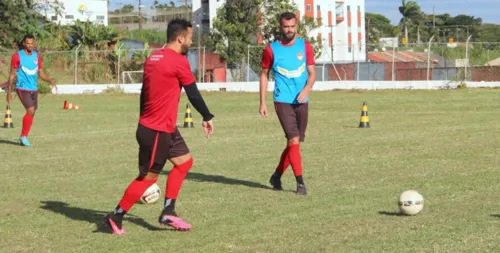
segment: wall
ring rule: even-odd
[[[314,91],[341,90],[348,90],[352,89],[369,90],[398,89],[455,89],[458,83],[443,81],[410,81],[406,82],[376,81],[327,81],[325,82],[316,82],[313,88]],[[232,83],[220,82],[218,83],[198,83],[199,90],[208,91],[218,91],[222,90],[234,92],[259,92],[259,82],[244,82]],[[107,85],[58,85],[58,90],[57,94],[94,94],[103,92],[107,87],[118,87],[114,83]],[[498,82],[467,82],[467,86],[471,88],[484,87],[500,87],[500,81]],[[127,93],[140,93],[141,84],[129,84],[120,86]],[[274,90],[274,82],[269,82],[268,91]]]

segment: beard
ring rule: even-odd
[[[289,42],[293,40],[295,37],[296,33],[292,32],[291,32],[284,34],[284,36],[283,37],[285,42]]]
[[[181,46],[181,52],[183,55],[187,55],[189,51],[189,46],[184,44],[182,45]]]

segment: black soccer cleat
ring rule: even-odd
[[[270,183],[273,187],[273,189],[278,190],[283,190],[281,181],[280,177],[276,176],[278,175],[273,174],[270,179]]]
[[[306,186],[303,184],[299,184],[298,183],[297,188],[296,194],[299,195],[307,195],[307,193]]]

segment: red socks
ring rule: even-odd
[[[167,182],[166,185],[166,191],[165,198],[170,199],[177,199],[177,197],[179,193],[184,180],[189,171],[193,164],[193,160],[191,157],[189,160],[182,164],[173,167],[168,176]]]
[[[283,151],[281,156],[280,161],[275,171],[278,175],[283,175],[286,170],[290,164],[289,155],[288,156],[289,149],[287,146]]]
[[[29,133],[32,126],[33,121],[33,117],[32,117],[26,113],[23,118],[22,129],[21,136],[26,137],[27,137]]]
[[[302,176],[302,162],[300,148],[300,144],[292,144],[288,146],[288,154],[291,165],[295,176]]]
[[[119,207],[121,207],[124,211],[128,212],[131,208],[140,198],[147,189],[157,181],[157,179],[153,180],[145,180],[147,179],[140,180],[136,179],[130,183],[125,192],[120,202],[119,203]]]

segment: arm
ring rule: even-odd
[[[39,73],[40,78],[50,83],[52,85],[50,86],[55,86],[55,81],[46,74],[42,68],[41,70],[40,68]]]
[[[315,63],[314,54],[314,50],[311,45],[310,43],[306,42],[306,58],[307,70],[309,74],[305,88],[308,92],[309,91],[311,90],[315,82],[316,78]]]
[[[38,62],[39,74],[40,78],[50,83],[53,88],[56,85],[54,80],[47,75],[44,71],[42,59],[39,53],[38,56]]]
[[[178,66],[177,71],[177,76],[186,93],[188,99],[193,106],[202,116],[204,122],[210,121],[214,116],[210,112],[203,98],[202,97],[196,84],[196,79],[192,73],[189,63],[187,58],[183,58],[183,59]]]
[[[314,65],[310,65],[306,67],[309,74],[306,85],[304,88],[304,90],[310,91],[312,88],[314,84],[316,79],[316,74],[315,67]]]
[[[8,83],[7,90],[7,103],[10,104],[12,99],[12,92],[14,86],[15,88],[15,84],[17,76],[17,69],[19,69],[20,65],[20,59],[18,54],[16,53],[12,55],[11,61],[11,65]]]
[[[7,88],[7,103],[10,104],[12,99],[12,92],[13,88],[15,85],[17,75],[16,73],[17,69],[11,67],[9,77],[8,84],[6,88]]]
[[[273,61],[273,53],[271,47],[268,45],[265,49],[262,55],[261,66],[262,66],[262,70],[260,76],[260,107],[259,111],[262,116],[266,117],[268,114],[266,102],[266,95],[268,87],[269,77],[269,69],[271,68]]]
[[[297,98],[297,102],[301,103],[306,100],[308,96],[310,91],[311,91],[316,79],[315,63],[314,56],[314,51],[310,43],[306,42],[306,62],[308,74],[308,78],[305,86]]]
[[[261,106],[266,104],[266,100],[265,100],[268,87],[269,74],[269,70],[267,69],[262,69],[260,76],[260,104]]]
[[[202,115],[203,119],[203,121],[207,122],[211,120],[214,116],[215,115],[211,114],[203,98],[200,93],[196,83],[191,84],[183,86],[189,101],[198,112]]]

